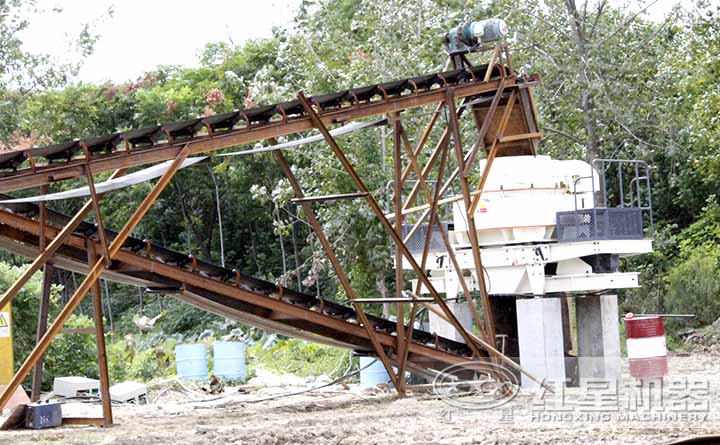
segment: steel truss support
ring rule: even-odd
[[[474,215],[480,200],[483,189],[488,178],[491,167],[496,156],[499,146],[499,142],[503,139],[504,133],[509,122],[516,99],[516,91],[513,91],[506,106],[498,129],[494,139],[486,161],[485,167],[482,175],[476,186],[475,195],[471,204],[468,209],[466,202],[466,208],[469,215]]]
[[[34,348],[0,395],[0,410],[4,407],[14,392],[45,352],[64,324],[84,298],[96,283],[104,269],[106,259],[104,254],[90,269],[85,279],[70,298],[55,320]],[[112,242],[108,247],[107,256],[110,261],[118,253],[124,243],[171,180],[191,151],[192,145],[187,143],[167,170],[138,207]],[[78,213],[73,219],[53,241],[48,249],[56,242],[55,250],[62,244],[61,235],[76,219],[83,220],[77,216],[82,213]],[[33,264],[43,257],[42,263],[49,257],[47,248],[36,260]],[[91,202],[82,208],[89,210]],[[67,230],[68,235],[73,231]]]
[[[402,237],[398,235],[393,226],[385,216],[381,208],[340,148],[304,95],[301,91],[297,97],[303,105],[313,124],[320,132],[336,157],[341,163],[346,172],[351,178],[360,192],[367,193],[366,199],[370,207],[393,240],[396,247],[410,264],[418,278],[427,289],[440,308],[446,315],[452,324],[464,338],[468,346],[476,356],[480,357],[481,353],[466,330],[460,323],[436,290],[421,267],[414,259],[411,253],[403,241]]]
[[[359,298],[352,287],[348,278],[321,226],[317,219],[310,203],[306,201],[300,201],[307,219],[330,261],[337,276],[343,288],[350,299],[358,318],[364,327],[372,344],[376,354],[383,364],[395,387],[400,392],[403,386],[399,384],[398,378],[394,373],[390,360],[385,352],[376,335],[374,328],[370,323],[361,305],[355,301]],[[302,200],[304,196],[301,186],[292,171],[289,164],[283,154],[279,151],[275,151],[274,154],[284,173],[290,183],[297,198]]]
[[[43,277],[38,318],[38,322],[36,334],[36,342],[40,341],[47,329],[50,297],[54,267],[48,263],[43,267]],[[40,396],[43,377],[44,356],[41,356],[33,370],[31,396],[30,398],[32,402],[38,401]]]
[[[479,124],[479,117],[476,109],[473,110],[473,115],[479,130],[478,133],[478,141],[467,156],[463,173],[464,176],[469,175],[474,164],[477,155],[481,147],[484,147],[484,139],[491,124],[504,91],[504,79],[501,79],[498,89],[491,103],[490,107],[482,124]]]
[[[92,196],[66,225],[48,246],[46,232],[47,225],[46,218],[46,206],[45,202],[40,202],[40,228],[41,232],[39,240],[40,253],[26,270],[0,298],[0,304],[10,303],[27,282],[40,268],[44,266],[43,281],[36,336],[36,340],[38,344],[47,330],[49,307],[49,301],[52,282],[53,268],[49,261],[58,249],[80,224],[92,208],[96,208],[96,215],[100,215],[98,204],[102,196],[95,195],[93,187],[91,187]],[[43,375],[43,356],[41,356],[35,365],[33,371],[31,401],[38,401],[40,394]],[[116,170],[110,178],[116,177],[122,174],[124,170]],[[41,186],[41,193],[45,195],[48,186]],[[101,234],[104,240],[104,230],[101,230]],[[88,183],[92,184],[91,176]],[[103,228],[100,223],[99,229]]]
[[[458,166],[457,168],[460,173],[460,183],[467,216],[468,230],[476,272],[477,279],[479,286],[485,318],[484,331],[486,341],[494,346],[495,342],[495,331],[493,317],[489,299],[489,295],[486,287],[484,272],[474,218],[474,212],[466,210],[471,207],[471,199],[469,186],[467,177],[464,173],[465,169],[465,157],[462,146],[457,109],[455,105],[455,97],[454,90],[448,88],[446,101],[449,117],[449,127],[453,136],[456,159]],[[489,172],[489,164],[485,170]]]
[[[478,327],[484,330],[483,323],[475,307],[470,291],[458,262],[454,251],[438,214],[438,209],[440,188],[442,184],[447,157],[448,145],[444,145],[443,153],[441,157],[438,176],[434,194],[431,192],[427,182],[427,177],[420,170],[419,165],[415,156],[409,149],[409,142],[404,132],[403,134],[405,143],[408,148],[408,157],[418,179],[418,183],[424,194],[426,202],[431,206],[430,211],[430,217],[428,221],[428,229],[425,241],[421,263],[421,266],[424,271],[432,238],[432,229],[433,225],[437,226],[447,253],[454,267],[474,320]],[[396,207],[395,211],[399,216],[395,218],[396,222],[402,216],[401,212]],[[422,283],[418,282],[416,293],[420,292],[421,284]]]
[[[103,220],[99,204],[99,199],[95,189],[93,176],[88,166],[86,166],[86,175],[88,187],[91,195],[91,200],[93,207],[95,216],[96,224],[98,231],[98,235],[102,248],[103,257],[105,258],[105,266],[110,267],[110,258],[108,254],[108,245],[105,232]]]
[[[413,151],[413,155],[416,157],[420,155],[441,113],[445,103],[440,102],[432,114],[430,120],[426,126],[421,137]],[[411,172],[411,166],[407,165],[403,170],[400,182],[400,184],[404,186],[405,181],[407,180]],[[410,205],[411,201],[410,199],[409,202],[404,205],[403,208]],[[436,150],[431,158],[434,159],[438,150]],[[428,161],[430,166],[435,161]]]

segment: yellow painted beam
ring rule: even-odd
[[[14,374],[13,363],[12,327],[11,312],[11,305],[9,304],[0,310],[0,384],[3,385],[8,384]]]

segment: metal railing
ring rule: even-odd
[[[559,241],[572,241],[596,239],[642,239],[645,235],[645,220],[647,219],[649,237],[654,231],[654,224],[652,212],[652,202],[649,165],[641,160],[597,159],[592,161],[590,175],[576,178],[573,183],[574,211],[557,212],[557,233]],[[578,184],[581,180],[590,179],[593,207],[588,209],[578,207]],[[600,191],[596,187],[596,171],[600,184]],[[611,193],[607,192],[610,185]]]

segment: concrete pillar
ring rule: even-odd
[[[539,379],[559,385],[564,384],[566,376],[565,371],[564,345],[561,303],[560,298],[534,298],[530,299],[516,299],[520,363],[522,367]],[[539,385],[522,374],[521,385],[523,389],[537,390]]]
[[[437,335],[463,343],[466,343],[465,340],[450,323],[444,320],[437,315],[430,311],[429,316],[430,332],[435,332]],[[472,332],[473,324],[473,317],[467,302],[446,302],[448,306],[463,327]]]
[[[588,379],[605,379],[619,381],[621,376],[619,322],[617,295],[611,295],[590,296],[576,299],[575,303],[576,309],[578,348],[578,367],[579,377],[581,382]]]

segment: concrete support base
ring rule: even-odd
[[[444,320],[432,312],[429,312],[429,316],[430,332],[433,332],[440,336],[457,341],[458,342],[466,343],[465,340],[450,323]],[[467,302],[448,302],[446,303],[462,326],[471,332],[473,327],[473,317]]]
[[[521,366],[536,377],[541,380],[560,385],[564,384],[566,378],[565,371],[564,344],[561,302],[559,298],[516,299],[520,361]],[[537,390],[539,385],[522,374],[521,385],[523,389],[532,390]]]
[[[578,372],[581,383],[590,379],[599,379],[615,381],[619,381],[621,376],[619,321],[617,295],[612,295],[591,296],[575,299],[577,324],[578,352]]]

